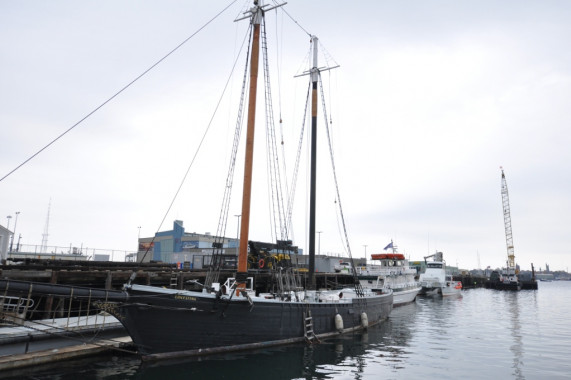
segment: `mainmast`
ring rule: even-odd
[[[313,48],[313,66],[310,71],[312,87],[311,94],[311,142],[310,165],[310,204],[309,227],[309,266],[308,270],[309,278],[309,287],[314,290],[316,286],[315,275],[315,245],[316,223],[316,172],[317,150],[317,119],[318,95],[317,91],[319,75],[318,62],[318,38],[315,36],[311,36]]]
[[[318,68],[318,37],[311,35],[313,66],[308,72],[304,72],[302,75],[310,74],[311,84],[311,141],[310,164],[310,194],[309,217],[309,244],[308,248],[309,254],[308,283],[308,288],[315,289],[316,284],[315,277],[315,251],[316,229],[316,214],[317,162],[317,123],[318,101],[318,83],[321,71],[331,70],[339,66],[324,68]]]

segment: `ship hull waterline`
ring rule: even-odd
[[[393,307],[403,306],[411,303],[415,301],[417,296],[422,289],[420,286],[411,289],[401,290],[393,292]]]
[[[393,300],[393,293],[361,298],[355,298],[334,302],[293,302],[253,298],[251,303],[247,298],[239,297],[231,299],[205,293],[164,289],[157,290],[147,286],[137,285],[129,289],[129,302],[102,302],[99,306],[117,318],[123,325],[133,340],[142,359],[148,361],[250,349],[306,341],[305,317],[311,313],[314,334],[320,339],[362,329],[376,324],[386,319],[392,310]],[[342,318],[344,328],[340,329],[335,322],[337,314]],[[367,323],[364,327],[362,313],[366,313]]]
[[[8,294],[18,294],[27,296],[50,295],[66,298],[81,299],[95,303],[98,308],[111,314],[125,327],[142,359],[147,361],[251,349],[307,341],[306,316],[312,315],[312,329],[316,337],[325,338],[363,329],[379,323],[388,318],[393,308],[393,293],[377,294],[334,301],[296,302],[258,297],[247,298],[222,296],[216,294],[163,288],[141,285],[126,285],[123,291],[112,291],[54,284],[50,284],[13,280],[0,280],[0,290]],[[335,321],[337,314],[341,318],[343,327],[339,328]],[[366,313],[367,323],[363,323],[362,313]]]

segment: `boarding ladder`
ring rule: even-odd
[[[178,287],[178,276],[176,272],[172,272],[171,274],[170,283],[170,288],[173,289],[177,289]]]
[[[319,338],[315,335],[313,328],[313,322],[310,309],[306,311],[304,311],[304,335],[306,340],[309,344],[320,343],[320,342]]]

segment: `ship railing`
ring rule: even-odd
[[[0,300],[1,311],[6,312],[16,312],[19,314],[23,313],[26,309],[32,307],[34,304],[34,300],[30,298],[26,299],[20,297],[2,296],[1,295]]]

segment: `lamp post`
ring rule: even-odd
[[[363,245],[365,249],[365,259],[367,256],[367,246],[369,245]]]
[[[141,249],[140,242],[140,236],[141,226],[136,227],[138,228],[138,236],[137,245],[137,249],[136,253],[137,257],[136,261],[138,261],[138,253]]]
[[[319,231],[317,232],[318,234],[318,253],[320,256],[320,239],[321,233],[324,231]]]
[[[241,214],[239,215],[235,215],[233,216],[237,217],[237,239],[236,237],[237,247],[238,247],[239,236],[240,226],[240,220]]]
[[[12,217],[13,216],[9,215],[7,217],[7,227],[8,231],[10,227],[10,222]]]
[[[17,225],[18,215],[21,213],[18,211],[16,212],[15,213],[16,217],[15,218],[14,230],[12,236],[11,242],[10,245],[10,250],[8,251],[12,252],[13,248],[14,237],[16,233],[16,229]]]

